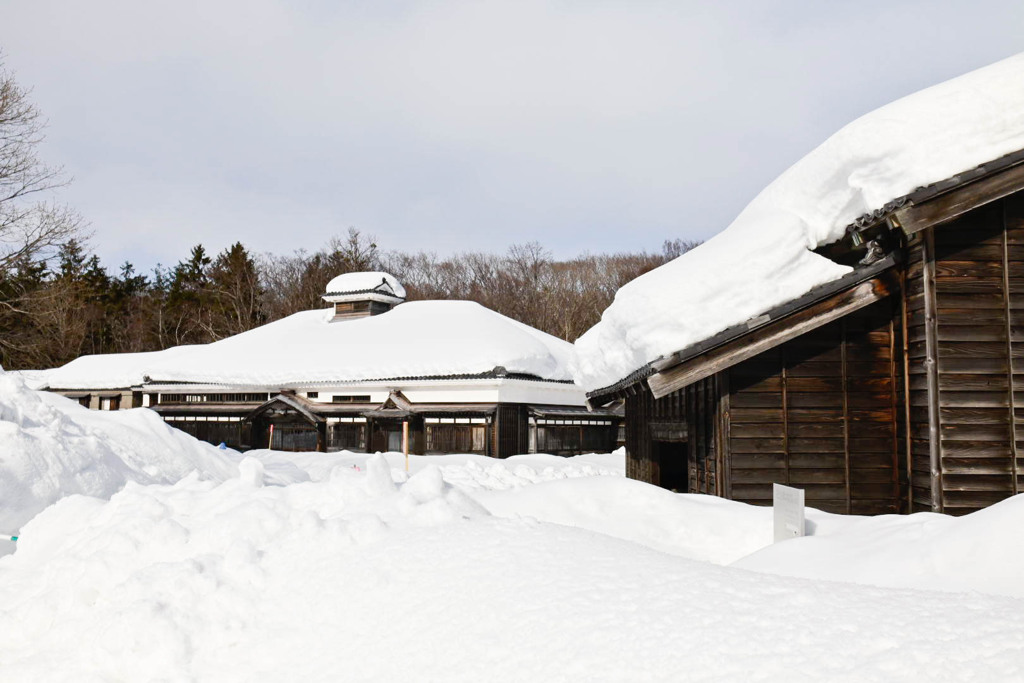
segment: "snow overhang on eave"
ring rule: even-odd
[[[1024,189],[1024,148],[1003,156],[891,200],[882,207],[857,218],[845,229],[848,235],[864,232],[885,223],[909,236],[924,229],[950,221],[965,213]],[[751,333],[756,329],[785,317],[869,279],[889,268],[899,260],[899,251],[868,267],[856,270],[843,278],[814,289],[806,295],[772,310],[745,323],[725,330],[703,341],[647,364],[616,383],[587,393],[588,406],[599,407],[636,391],[639,384],[645,380],[656,397],[662,396],[673,383],[660,384],[659,380],[651,379],[683,364],[700,355]]]
[[[843,277],[815,288],[800,297],[671,354],[650,362],[615,384],[587,393],[588,406],[596,408],[637,391],[639,384],[645,381],[657,399],[663,396],[827,323],[888,296],[897,285],[890,271],[900,260],[900,252],[894,252],[877,262],[857,269]],[[729,345],[734,345],[756,333],[763,333],[757,343],[752,342],[744,349],[737,349],[727,357],[723,354],[711,355]],[[813,314],[799,325],[786,325],[796,315],[806,311]],[[847,294],[847,301],[837,302],[835,298]],[[688,364],[685,372],[679,369]],[[703,363],[697,368],[695,361]]]
[[[372,290],[360,292],[328,293],[321,296],[323,301],[334,304],[335,303],[367,301],[374,301],[391,305],[397,305],[406,301],[406,299],[393,294]]]
[[[1024,188],[1024,148],[1005,155],[937,182],[922,186],[907,194],[893,199],[877,210],[863,214],[847,227],[847,233],[857,232],[887,219],[909,236],[928,227],[952,220],[970,210],[1005,197]]]

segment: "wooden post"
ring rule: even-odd
[[[905,447],[907,487],[907,497],[906,512],[911,513],[915,512],[914,507],[913,450],[913,424],[911,410],[910,368],[908,315],[907,302],[908,296],[906,280],[906,268],[901,274],[901,290],[900,294],[902,341],[903,389],[904,413]]]
[[[923,235],[923,276],[926,334],[926,354],[925,361],[929,422],[929,460],[931,499],[931,512],[944,512],[944,499],[940,435],[940,417],[938,371],[937,309],[935,288],[934,235],[933,229],[928,229]]]
[[[1010,489],[1012,496],[1019,493],[1017,460],[1018,461],[1017,435],[1015,411],[1015,393],[1016,387],[1014,377],[1013,334],[1011,302],[1012,293],[1010,288],[1009,273],[1008,239],[1005,201],[1002,208],[1002,277],[1006,337],[1008,389],[1008,394],[1010,437],[1010,453],[1011,459],[1010,466],[1011,482]]]
[[[269,429],[268,450],[272,450],[273,437],[274,429],[274,425],[275,424],[271,423]]]
[[[409,425],[408,420],[404,420],[403,423],[402,435],[403,451],[405,458],[405,469],[407,473],[409,470]]]
[[[847,319],[843,318],[839,320],[840,328],[841,387],[842,395],[843,427],[844,469],[845,497],[846,511],[847,515],[852,513],[851,455],[850,450],[850,438],[849,391],[847,347]]]

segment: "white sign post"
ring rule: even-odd
[[[773,491],[774,542],[805,536],[804,495],[804,490],[774,483]]]

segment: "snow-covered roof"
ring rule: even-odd
[[[51,370],[19,370],[15,371],[7,371],[6,374],[20,377],[27,387],[34,390],[45,388],[48,384],[47,379]],[[2,367],[0,367],[0,375],[4,372]]]
[[[878,210],[897,197],[1024,148],[1024,53],[893,102],[850,123],[768,185],[725,230],[695,249],[623,286],[599,322],[576,342],[572,367],[575,380],[588,392],[607,387],[654,361],[803,295],[815,287],[838,279],[851,270],[811,251],[841,238],[847,226],[864,214]]]
[[[325,299],[330,298],[358,294],[379,294],[404,299],[406,298],[406,290],[393,275],[383,272],[370,271],[366,272],[353,272],[340,275],[332,279],[325,288]]]
[[[43,379],[43,386],[53,389],[106,390],[127,388],[143,384],[148,367],[161,359],[178,361],[200,345],[183,345],[161,351],[111,354],[101,354],[82,356],[58,368],[42,371],[39,376]]]
[[[158,359],[145,369],[154,382],[194,382],[272,386],[398,378],[441,377],[485,374],[500,367],[513,374],[526,374],[549,380],[569,380],[568,362],[572,345],[469,301],[418,301],[404,304],[384,314],[341,322],[331,322],[332,311],[323,309],[301,312],[250,331],[194,349],[183,363],[174,358]]]

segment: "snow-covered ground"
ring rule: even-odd
[[[166,428],[145,411],[92,413],[58,397],[40,397],[12,377],[0,375],[0,429],[3,435],[0,493],[5,532],[21,532],[16,552],[0,559],[0,681],[225,680],[750,681],[1022,680],[1024,669],[1024,553],[1016,540],[1024,523],[1024,496],[957,520],[938,515],[856,519],[808,511],[812,536],[771,546],[771,511],[703,496],[679,495],[623,478],[623,454],[557,458],[538,454],[497,461],[476,456],[411,457],[409,474],[400,455],[237,453],[214,449]]]

